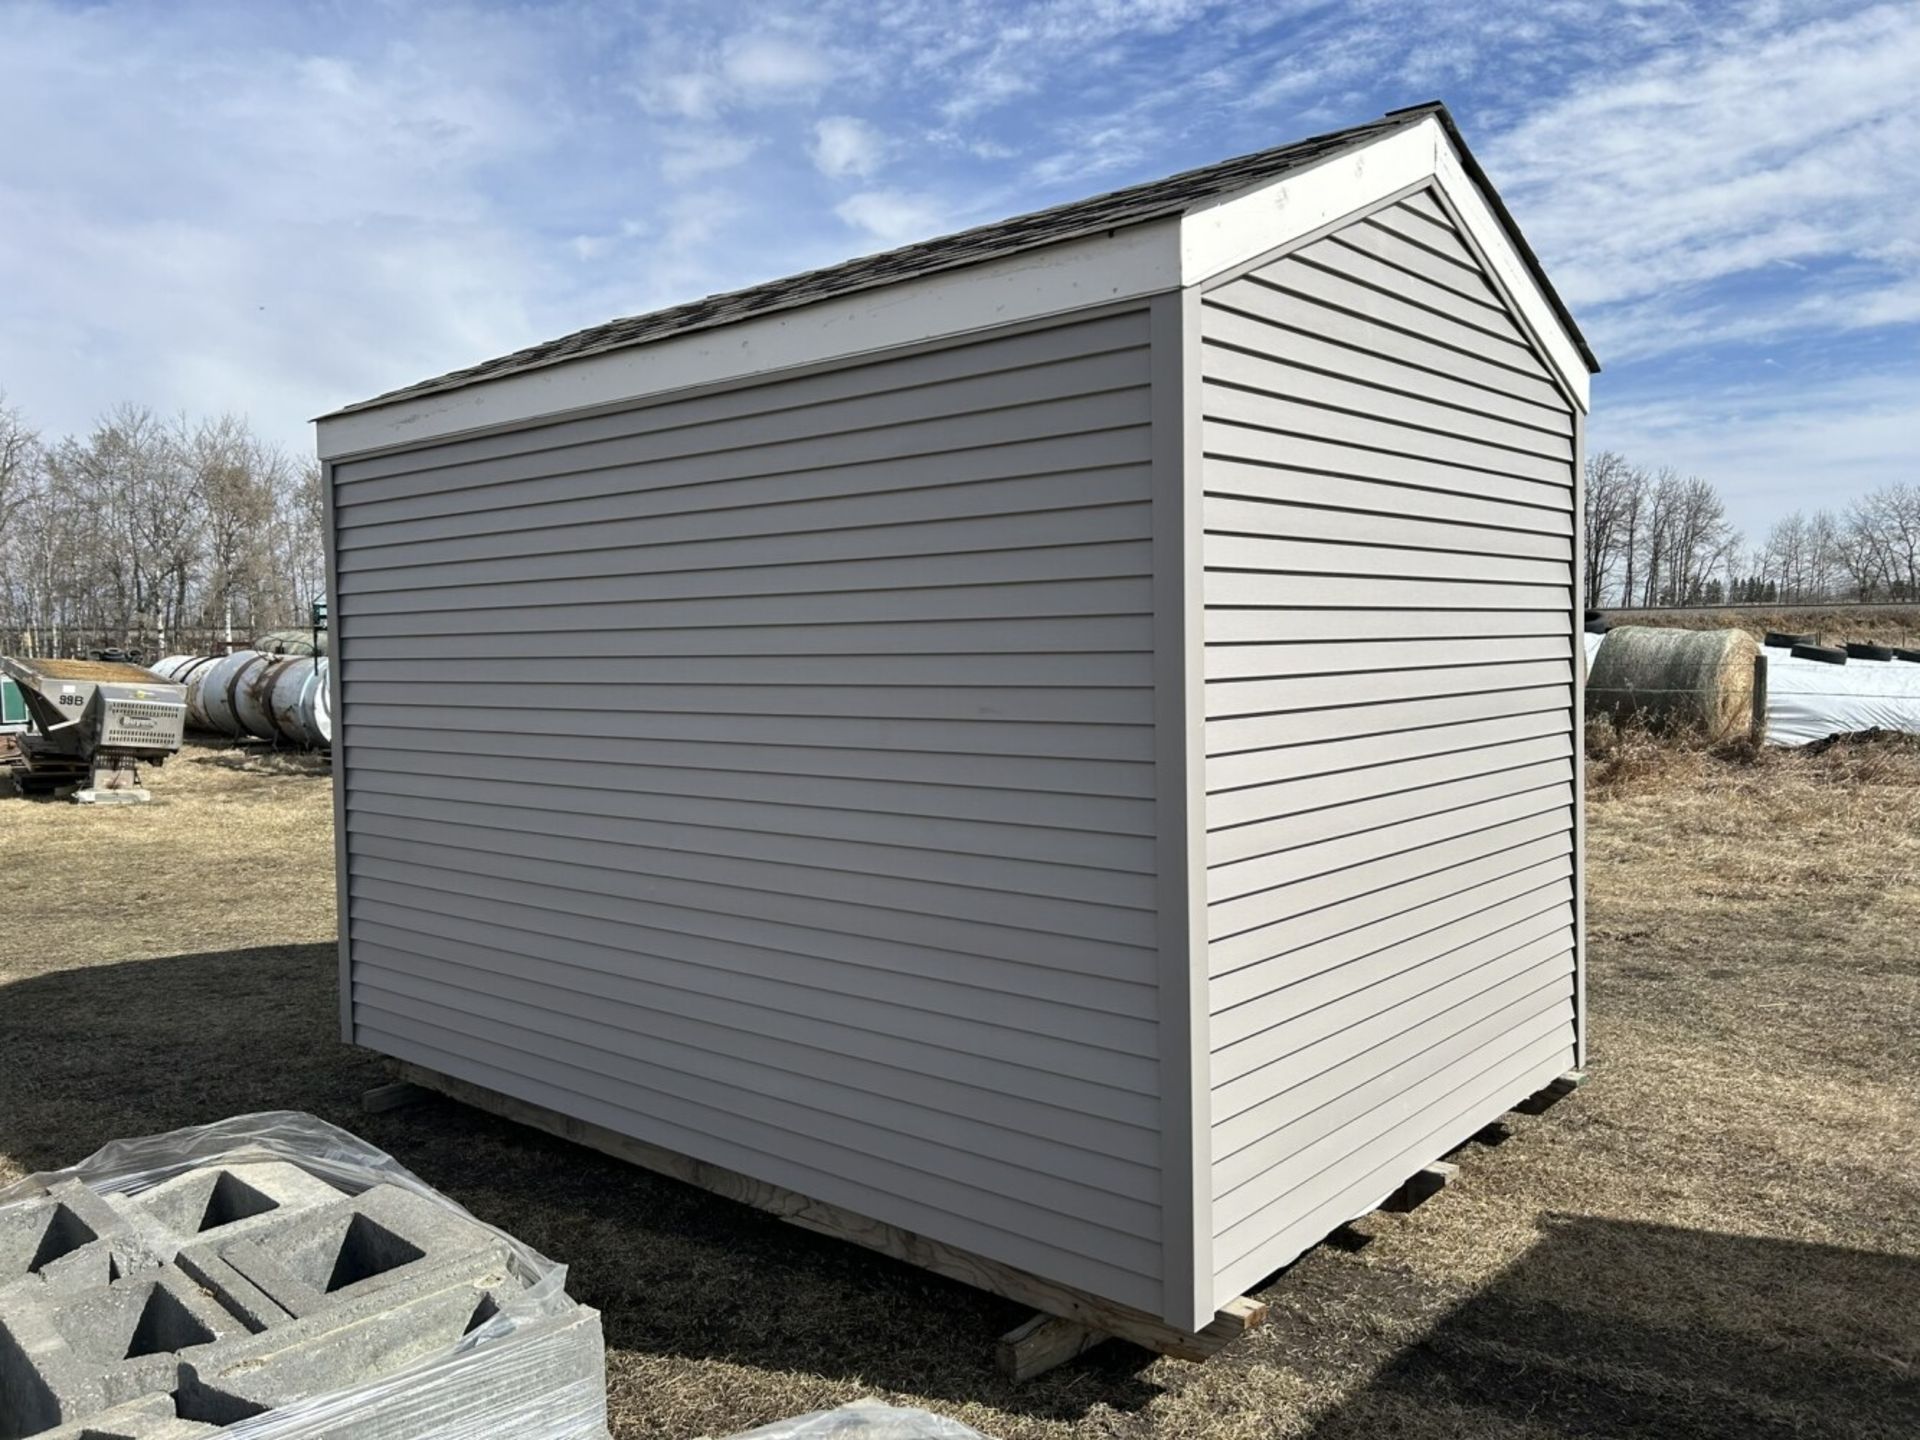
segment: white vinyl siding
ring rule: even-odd
[[[1208,291],[1202,311],[1206,784],[1213,1254],[1218,1299],[1241,1293],[1574,1062],[1574,410],[1439,204],[1416,195]]]
[[[1147,317],[1137,310],[334,466],[352,1022],[357,1042],[1147,1310],[1162,1309]]]

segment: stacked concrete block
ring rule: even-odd
[[[215,1434],[374,1440],[509,1433],[537,1439],[604,1435],[603,1352],[597,1313],[574,1304],[526,1263],[531,1253],[428,1191],[384,1180],[350,1190],[284,1160],[254,1159],[195,1166],[133,1194],[101,1191],[69,1177],[0,1207],[0,1440],[163,1440]]]

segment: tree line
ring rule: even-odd
[[[303,624],[325,589],[322,479],[317,462],[294,458],[256,434],[238,415],[164,417],[144,407],[124,404],[103,416],[86,435],[47,440],[0,396],[0,654],[70,655],[114,647],[151,661],[164,652],[209,649],[230,634],[240,643],[266,630]]]
[[[303,623],[325,591],[322,482],[319,466],[261,439],[240,416],[164,417],[145,407],[123,404],[102,417],[87,434],[46,441],[0,394],[0,653],[72,654],[117,647],[150,660],[169,650],[200,650]],[[1747,547],[1712,482],[1605,451],[1585,460],[1583,593],[1588,608],[1871,600],[1920,601],[1920,484],[1887,485],[1838,510],[1795,513],[1774,524],[1761,544]]]
[[[1588,457],[1585,468],[1583,593],[1588,608],[1851,601],[1920,601],[1920,485],[1905,483],[1881,487],[1838,511],[1797,512],[1775,523],[1761,542],[1749,547],[1728,517],[1723,498],[1708,480],[1639,464],[1607,450]]]

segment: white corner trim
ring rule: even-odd
[[[1361,148],[1275,182],[1254,187],[1187,213],[1180,224],[1181,278],[1184,285],[1199,284],[1332,224],[1410,186],[1429,181],[1441,190],[1551,365],[1583,412],[1590,406],[1590,373],[1576,345],[1459,159],[1439,121],[1430,118]]]
[[[1180,288],[1177,218],[1067,242],[646,344],[621,349],[322,420],[318,424],[318,454],[326,460],[420,442],[945,338]]]

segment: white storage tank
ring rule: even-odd
[[[186,687],[189,727],[234,738],[272,740],[306,748],[327,749],[332,739],[331,698],[327,657],[242,650],[223,656],[170,656],[154,665],[155,672]]]

